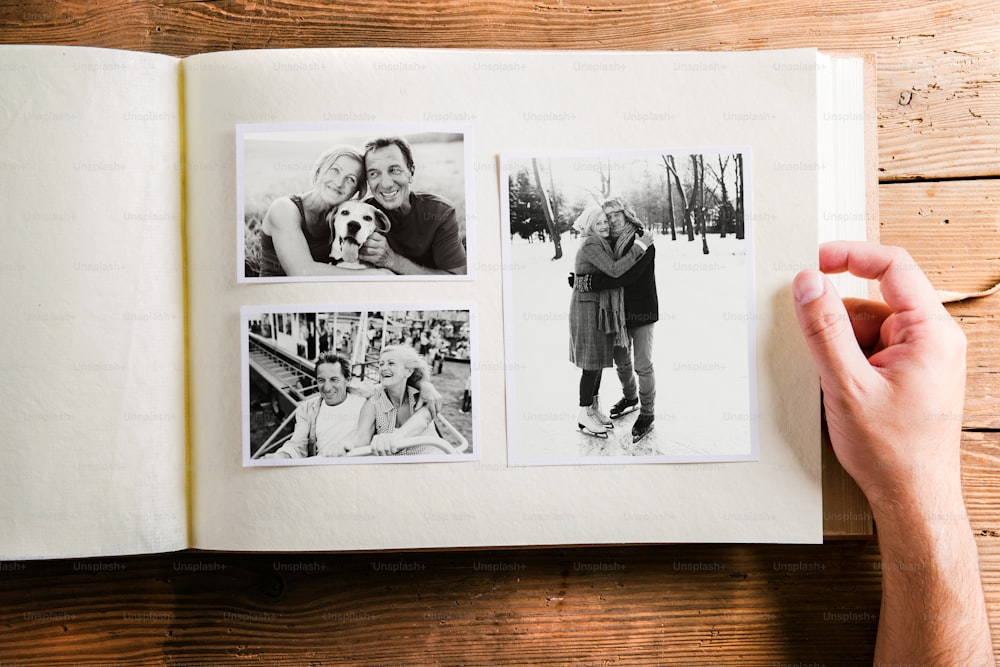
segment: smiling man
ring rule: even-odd
[[[404,275],[422,274],[463,275],[467,272],[467,254],[461,241],[455,207],[443,198],[432,194],[413,191],[411,187],[415,172],[415,166],[410,145],[401,137],[381,137],[368,142],[364,150],[364,166],[371,197],[366,201],[386,212],[392,226],[386,235],[373,233],[361,248],[359,260]]]
[[[350,365],[347,359],[332,353],[324,353],[318,358],[315,365],[314,376],[318,390],[316,394],[298,404],[295,413],[295,425],[292,437],[279,449],[264,458],[298,458],[316,456],[339,456],[343,454],[343,444],[356,427],[359,415],[365,402],[365,397],[349,391]]]

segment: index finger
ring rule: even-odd
[[[819,257],[820,270],[826,273],[839,273],[847,271],[856,276],[879,281],[880,291],[885,302],[896,312],[920,310],[932,310],[941,308],[940,301],[930,281],[905,249],[868,242],[836,241],[820,245]]]

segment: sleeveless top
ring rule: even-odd
[[[301,196],[293,195],[288,198],[297,206],[301,217],[300,228],[304,236],[313,260],[322,263],[328,262],[332,241],[332,237],[329,229],[324,230],[317,234],[312,233],[306,223],[306,216]],[[274,245],[272,237],[265,233],[261,232],[261,238],[260,277],[274,277],[287,275],[280,263]]]
[[[375,409],[375,432],[373,439],[377,437],[387,437],[395,431],[398,411],[385,391],[384,387],[378,386],[375,392],[368,400],[372,402]],[[424,406],[423,401],[419,399],[418,389],[407,385],[405,398],[408,402],[410,409],[411,416]],[[398,453],[405,455],[415,455],[441,453],[439,449],[432,445],[417,445],[405,449]],[[440,437],[432,420],[422,434]]]

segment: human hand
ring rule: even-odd
[[[437,417],[443,404],[443,397],[433,384],[427,380],[420,381],[419,390],[420,390],[419,397],[423,401],[430,412],[432,420]]]
[[[370,445],[372,455],[379,456],[384,456],[395,455],[398,451],[398,447],[396,434],[392,433],[387,433],[383,434],[377,434],[373,436]]]
[[[654,245],[654,237],[648,230],[644,229],[640,229],[637,234],[636,240],[641,241],[647,248]]]
[[[380,268],[387,268],[391,269],[391,265],[395,258],[395,254],[389,246],[386,237],[381,233],[376,231],[371,234],[359,250],[359,261],[367,263]]]
[[[321,448],[319,455],[323,457],[341,457],[346,456],[349,451],[353,448],[353,444],[348,439],[343,441],[330,443],[325,447]]]
[[[942,507],[961,507],[960,434],[964,396],[966,338],[941,304],[931,284],[905,250],[871,243],[837,242],[821,245],[819,262],[822,273],[849,272],[860,277],[878,280],[885,303],[858,299],[840,299],[829,280],[819,271],[802,271],[792,283],[798,320],[819,372],[831,442],[838,459],[867,496],[877,516],[881,509],[892,511],[915,499],[925,499]]]

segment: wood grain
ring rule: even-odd
[[[17,3],[0,6],[0,41],[89,45],[159,52],[177,56],[217,50],[299,47],[412,47],[715,50],[814,47],[836,52],[873,52],[878,60],[879,173],[885,181],[1000,176],[1000,54],[995,45],[1000,23],[992,0],[945,2],[930,0],[902,4],[879,2],[838,2],[802,3],[797,0],[628,2],[567,0],[498,2],[443,0],[413,4],[384,2],[134,2],[122,0],[98,3],[70,0],[58,3]]]
[[[906,247],[937,289],[966,292],[980,291],[1000,282],[1000,180],[973,180],[930,183],[896,183],[880,186],[881,242]],[[969,341],[967,391],[964,424],[966,428],[1000,428],[1000,401],[997,397],[1000,377],[1000,293],[986,298],[949,305],[948,310],[963,327]]]
[[[873,541],[835,541],[820,546],[700,545],[379,554],[256,555],[188,553],[101,560],[0,563],[0,665],[246,665],[455,665],[870,664],[879,609],[880,560]],[[749,49],[812,46],[843,52],[869,51],[877,55],[877,106],[882,240],[907,247],[938,288],[971,292],[1000,278],[1000,136],[1000,18],[992,0],[887,2],[818,0],[615,2],[607,0],[360,2],[126,0],[39,2],[7,0],[0,5],[0,42],[101,46],[175,54],[242,48],[381,46],[596,49]],[[1000,637],[1000,405],[1000,296],[948,306],[969,337],[969,369],[963,440],[963,483],[995,637]]]
[[[763,664],[773,660],[851,664],[871,655],[879,603],[878,554],[872,544],[845,542],[815,547],[709,547],[683,546],[367,555],[253,556],[194,554],[99,561],[108,572],[80,573],[74,561],[31,562],[15,575],[19,588],[39,592],[31,599],[12,600],[0,589],[0,654],[23,664],[68,665],[102,661],[117,655],[133,664],[238,664],[410,665],[671,664]],[[89,591],[66,599],[65,590]]]
[[[870,664],[879,607],[881,561],[873,542],[843,541],[814,546],[699,545],[365,554],[246,554],[187,553],[81,561],[64,560],[3,564],[0,583],[0,660],[19,665],[54,665],[127,664],[507,665],[818,664]],[[996,539],[997,498],[967,492],[987,590],[1000,590],[1000,543]],[[1000,435],[975,433],[965,438],[966,482],[996,489]],[[1000,621],[994,596],[990,618]]]

